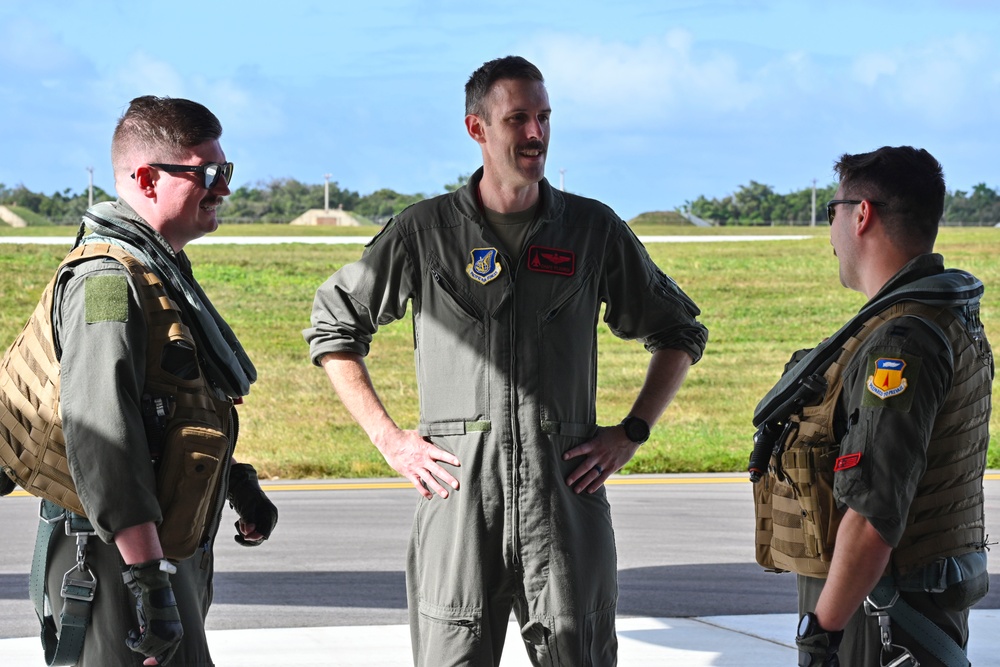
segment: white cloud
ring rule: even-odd
[[[949,124],[996,114],[1000,109],[1000,87],[998,81],[997,51],[992,42],[981,36],[956,35],[910,48],[900,47],[889,51],[864,54],[855,59],[851,71],[853,78],[876,93],[887,108],[896,109],[935,124]]]
[[[703,53],[694,49],[694,37],[684,30],[672,30],[661,36],[645,39],[636,44],[605,41],[599,38],[557,34],[536,40],[526,51],[534,51],[536,55],[528,55],[545,74],[550,94],[568,107],[572,105],[577,122],[587,125],[604,124],[615,126],[636,122],[657,122],[684,114],[722,114],[745,109],[761,97],[763,91],[761,85],[743,72],[739,61],[731,55],[719,52]]]

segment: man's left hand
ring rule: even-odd
[[[567,483],[578,494],[585,492],[592,493],[599,489],[610,476],[622,468],[634,455],[640,445],[630,441],[621,425],[609,427],[598,427],[595,437],[568,451],[562,457],[567,461],[583,455],[584,460],[567,478]]]
[[[229,487],[227,498],[241,518],[235,524],[237,531],[234,540],[244,546],[257,546],[269,537],[278,519],[277,509],[264,493],[260,487],[256,470],[249,464],[234,463],[231,467],[229,477]]]

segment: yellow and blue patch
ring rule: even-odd
[[[904,356],[883,356],[872,352],[868,357],[864,397],[861,405],[868,407],[888,407],[904,411],[908,411],[912,402],[912,389],[916,382],[921,364],[919,358]]]
[[[498,258],[498,252],[496,248],[476,248],[471,251],[471,262],[467,266],[466,271],[471,278],[482,284],[486,284],[500,275],[502,268]]]

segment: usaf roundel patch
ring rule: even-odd
[[[917,357],[899,356],[881,356],[873,352],[868,359],[865,383],[865,390],[862,405],[868,407],[886,407],[904,411],[908,411],[912,402],[912,392],[907,392],[915,386],[921,365],[921,359]]]
[[[466,270],[469,276],[474,280],[482,284],[486,284],[494,279],[501,273],[502,269],[498,257],[498,252],[496,248],[476,248],[471,251],[471,263],[467,265]]]

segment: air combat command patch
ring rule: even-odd
[[[466,271],[471,278],[482,284],[486,284],[496,278],[501,272],[502,268],[498,259],[498,252],[496,248],[476,248],[471,251],[471,263],[467,265]]]
[[[912,392],[907,393],[915,384],[919,373],[921,362],[919,358],[900,356],[889,357],[872,353],[868,357],[865,385],[865,392],[862,405],[868,407],[886,407],[904,411],[908,411],[912,402]]]

